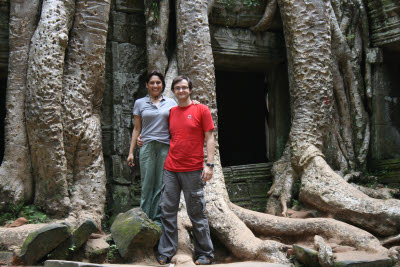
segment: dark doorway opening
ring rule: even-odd
[[[6,95],[7,79],[5,78],[0,78],[0,164],[2,163],[4,155],[5,145],[5,127],[6,107]]]
[[[218,122],[219,146],[221,157],[221,163],[223,167],[228,166],[242,165],[267,162],[267,142],[266,121],[267,115],[265,74],[261,73],[238,72],[216,71],[216,84],[218,115]]]

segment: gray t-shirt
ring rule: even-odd
[[[151,101],[149,95],[139,99],[135,102],[133,110],[133,115],[141,117],[142,125],[141,138],[145,144],[153,140],[158,141],[162,143],[169,144],[170,140],[169,125],[169,119],[170,109],[175,106],[177,106],[175,100],[164,96],[160,103],[156,107]]]

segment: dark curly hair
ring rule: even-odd
[[[152,70],[154,71],[149,72],[147,76],[146,77],[145,81],[147,84],[150,80],[152,76],[156,76],[159,77],[162,82],[163,87],[162,92],[164,92],[166,85],[165,81],[164,76],[163,74],[156,70]]]

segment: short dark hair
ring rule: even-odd
[[[192,90],[193,84],[192,86],[192,82],[189,77],[188,77],[184,75],[180,75],[173,79],[175,80],[172,81],[171,88],[171,92],[172,90],[174,93],[174,88],[175,84],[182,81],[182,80],[186,80],[188,83],[189,89]]]
[[[156,76],[159,77],[162,82],[163,88],[162,92],[164,92],[166,85],[165,81],[164,76],[163,74],[156,70],[152,70],[154,71],[149,72],[146,77],[145,81],[147,84],[150,80],[152,76]]]

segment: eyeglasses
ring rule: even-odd
[[[174,90],[178,91],[183,90],[181,91],[187,90],[190,88],[186,86],[182,86],[184,87],[174,87]]]

